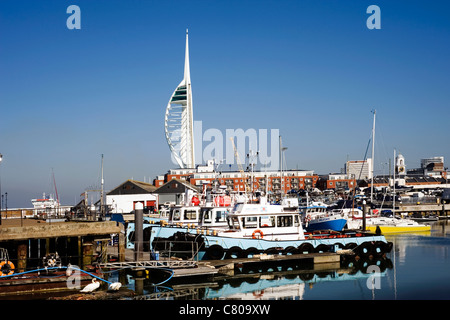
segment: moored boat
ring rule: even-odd
[[[419,223],[413,220],[408,218],[386,217],[380,215],[380,211],[375,209],[372,213],[366,216],[366,230],[372,232],[376,232],[378,228],[380,233],[396,233],[419,232],[430,231],[432,226]],[[347,226],[351,229],[362,229],[363,223],[363,215],[361,209],[353,209],[352,213],[353,214],[349,215]]]
[[[218,232],[214,235],[202,234],[193,235],[180,232],[168,238],[154,237],[150,238],[152,249],[157,250],[163,250],[168,247],[167,243],[174,243],[182,241],[195,243],[197,249],[195,249],[197,259],[220,259],[225,258],[248,257],[257,253],[282,254],[325,252],[340,249],[356,249],[361,256],[372,254],[379,255],[389,251],[392,245],[387,242],[384,236],[361,232],[338,232],[334,231],[304,232],[298,212],[284,211],[282,206],[269,204],[262,198],[259,204],[237,203],[227,218],[228,228]],[[178,250],[172,245],[170,250]]]
[[[304,227],[307,231],[324,230],[341,231],[347,223],[347,219],[343,212],[334,210],[328,210],[328,207],[324,203],[318,202],[313,202],[310,204],[299,208],[299,211],[302,217]]]
[[[372,232],[376,232],[378,228],[382,234],[390,233],[394,233],[417,232],[426,232],[431,230],[431,226],[419,223],[410,219],[404,218],[397,218],[379,217],[367,219],[366,224],[366,229]]]

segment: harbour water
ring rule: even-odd
[[[450,264],[450,222],[444,220],[432,223],[431,232],[407,234],[386,235],[387,240],[394,242],[393,250],[387,254],[386,259],[369,261],[349,262],[337,267],[326,268],[316,271],[300,270],[293,268],[259,270],[258,272],[239,271],[231,277],[217,277],[209,281],[190,283],[174,283],[170,280],[159,286],[154,286],[155,279],[151,277],[144,278],[139,285],[132,275],[127,276],[127,288],[137,291],[137,295],[132,299],[145,300],[348,300],[450,300],[450,272],[448,272]]]

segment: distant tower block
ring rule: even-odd
[[[172,153],[172,156],[181,168],[195,168],[194,147],[193,124],[193,108],[189,61],[188,32],[186,29],[186,43],[185,60],[184,77],[173,93],[166,108],[165,119],[165,134],[167,142]]]

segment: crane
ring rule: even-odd
[[[245,191],[249,191],[247,190],[249,189],[246,177],[245,172],[243,169],[240,159],[239,154],[234,142],[234,138],[232,137],[230,137],[230,139],[232,143],[237,164],[242,177],[244,179],[245,185]]]

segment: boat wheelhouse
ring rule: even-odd
[[[262,239],[274,241],[281,240],[295,240],[304,239],[304,234],[298,212],[284,211],[283,206],[268,204],[263,200],[261,204],[254,204],[240,203],[236,204],[232,211],[227,217],[229,229],[218,234],[220,236],[236,238]]]

